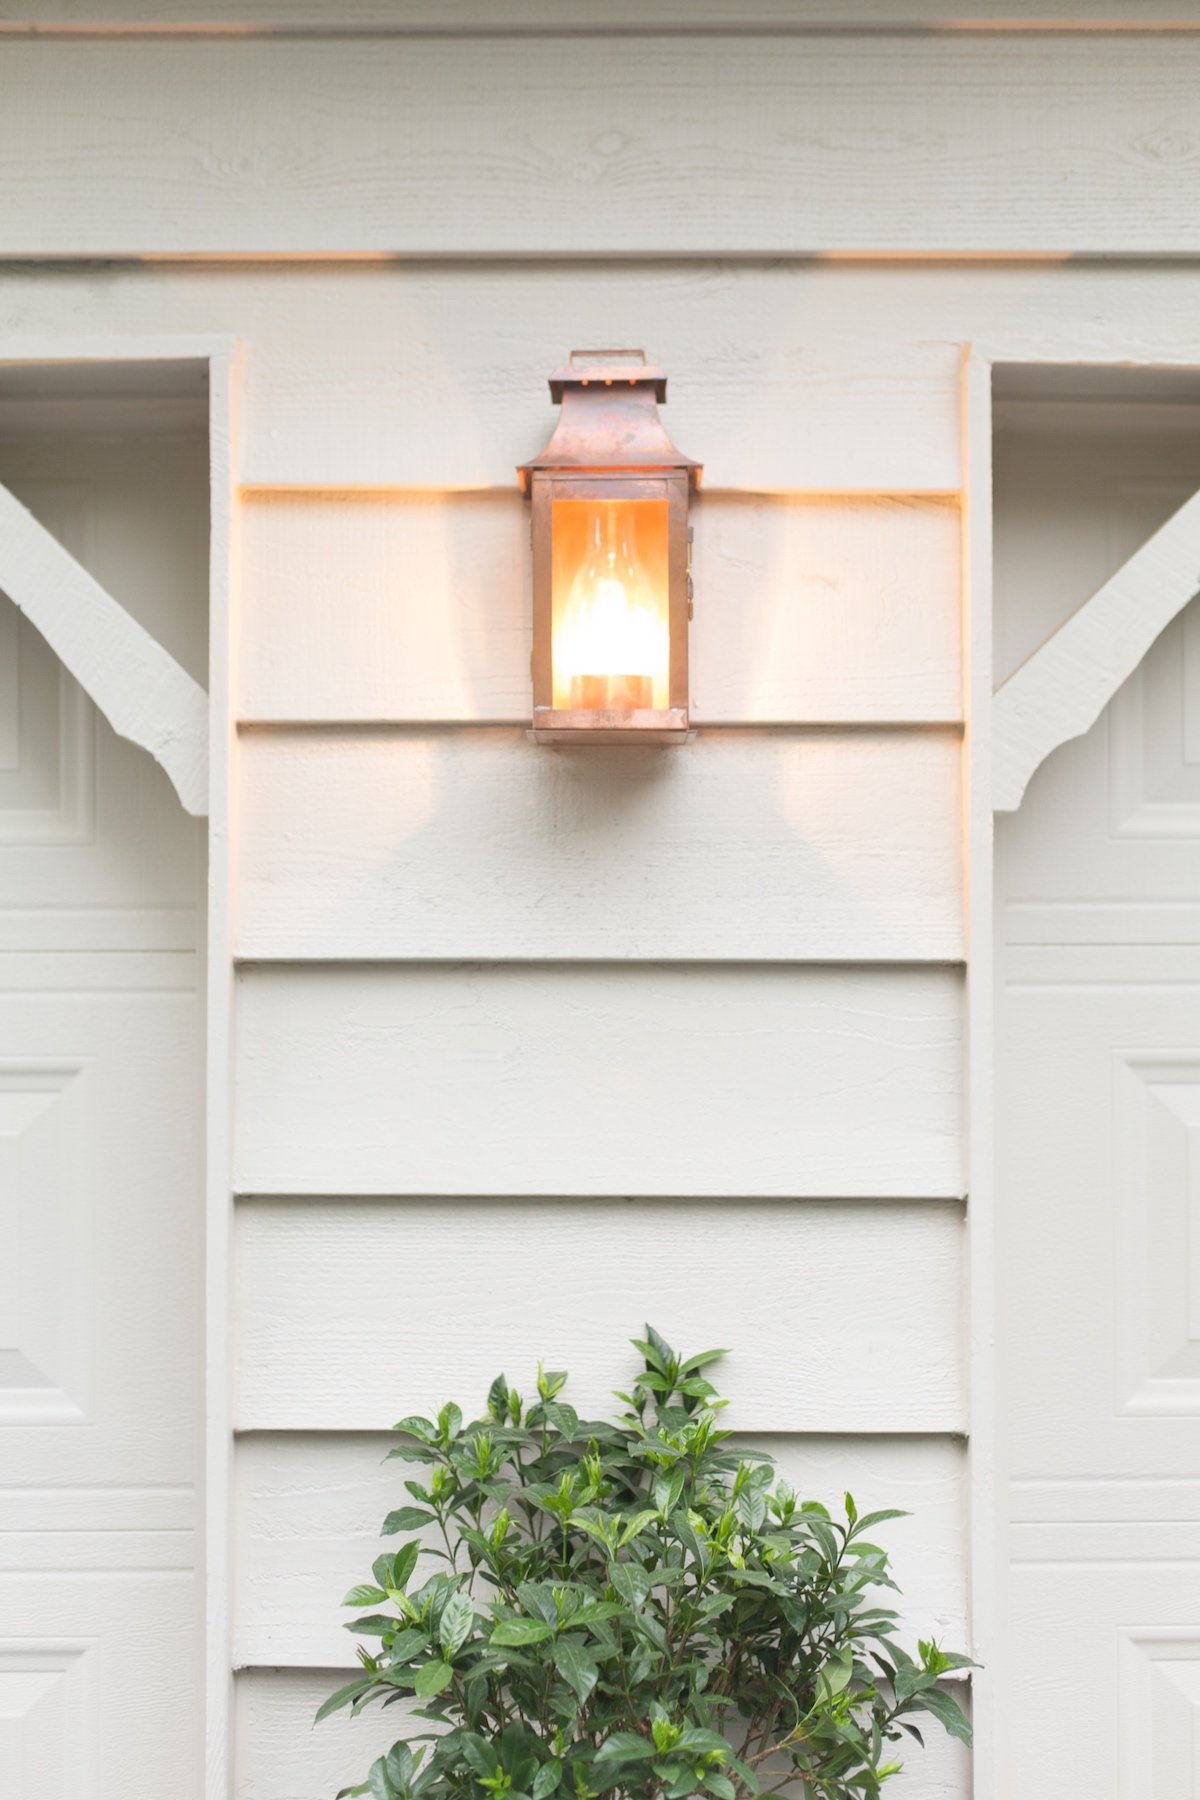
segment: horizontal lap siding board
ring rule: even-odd
[[[343,1712],[312,1727],[317,1708],[341,1682],[342,1670],[251,1671],[237,1677],[234,1732],[235,1788],[238,1800],[327,1800],[344,1787],[363,1780],[374,1757],[386,1751],[403,1731],[397,1708],[373,1709],[352,1720]],[[970,1793],[970,1752],[930,1724],[924,1750],[906,1739],[896,1752],[906,1765],[903,1773],[887,1784],[887,1800],[967,1800]]]
[[[250,966],[238,978],[233,1185],[242,1193],[380,1194],[956,1196],[962,1193],[961,983],[953,969],[609,965]]]
[[[618,340],[647,346],[671,374],[666,418],[676,442],[703,460],[709,489],[903,492],[956,490],[961,480],[959,376],[964,341],[1001,341],[1010,356],[1068,362],[1143,359],[1200,364],[1200,268],[1185,264],[1042,267],[1025,264],[954,266],[781,262],[751,265],[577,261],[522,264],[275,266],[4,270],[0,287],[0,355],[55,359],[84,342],[98,359],[112,355],[114,337],[228,333],[250,346],[241,368],[237,474],[244,484],[422,488],[512,487],[515,465],[544,446],[555,419],[544,377],[572,344]]]
[[[270,1665],[328,1667],[353,1664],[356,1639],[346,1632],[340,1601],[354,1583],[364,1580],[381,1548],[380,1525],[387,1511],[409,1501],[402,1482],[421,1471],[384,1458],[395,1440],[380,1436],[255,1433],[241,1438],[237,1447],[235,1521],[237,1577],[235,1655],[237,1666]],[[940,1642],[960,1644],[966,1640],[965,1447],[949,1437],[829,1437],[750,1440],[775,1458],[778,1479],[787,1480],[804,1499],[814,1498],[839,1511],[847,1487],[862,1511],[901,1506],[913,1516],[880,1529],[902,1591],[909,1636],[934,1634]],[[469,1418],[482,1395],[445,1391],[462,1404]],[[508,1374],[522,1390],[531,1384],[515,1365]],[[403,1411],[402,1376],[396,1371],[397,1411]],[[558,1354],[547,1341],[544,1353],[554,1362]]]
[[[960,29],[971,24],[994,26],[1136,21],[1196,24],[1195,0],[947,0],[606,0],[603,17],[608,30],[630,28],[640,33],[656,27],[694,31],[700,28],[734,30],[770,27],[795,30]],[[375,0],[22,0],[14,0],[0,30],[17,32],[31,24],[58,28],[225,26],[280,31],[319,27],[325,32],[386,28],[400,34],[438,29],[446,32],[495,29],[498,17],[495,0]],[[504,0],[503,21],[506,30],[595,32],[598,16],[595,0]]]
[[[736,1346],[721,1368],[731,1429],[778,1432],[958,1432],[965,1425],[961,1344],[962,1210],[955,1202],[694,1203],[609,1201],[387,1202],[255,1200],[237,1207],[236,1422],[241,1430],[378,1430],[455,1395],[468,1405],[503,1367],[521,1388],[539,1356],[571,1371],[571,1398],[581,1412],[601,1412],[628,1379],[627,1339],[648,1316],[671,1342],[694,1349],[715,1342]]]
[[[243,574],[240,715],[245,721],[529,721],[529,512],[513,481],[508,494],[255,494],[242,513]],[[834,500],[705,494],[693,508],[696,602],[690,637],[692,710],[696,723],[948,722],[961,718],[959,514],[956,505],[902,497]]]
[[[358,732],[253,732],[242,738],[241,761],[238,953],[249,960],[332,959],[952,960],[961,956],[959,742],[955,733],[714,733],[666,750],[599,749],[546,753],[517,730],[412,730]]]
[[[1136,57],[1119,38],[749,36],[639,38],[636,55],[618,38],[211,39],[179,49],[149,39],[0,41],[0,179],[8,195],[0,252],[8,257],[175,254],[765,255],[824,252],[1194,254],[1200,247],[1200,162],[1193,147],[1200,43],[1188,37],[1139,40]]]
[[[960,368],[964,341],[1000,341],[1015,360],[1122,361],[1130,358],[1200,364],[1200,265],[1042,267],[1028,264],[955,266],[781,262],[751,265],[577,261],[540,264],[174,266],[78,270],[12,267],[0,279],[0,357],[112,356],[114,337],[229,333],[251,346],[240,371],[237,477],[254,486],[448,488],[511,487],[516,463],[543,448],[555,421],[545,375],[572,344],[606,341],[608,335],[649,348],[671,375],[665,417],[676,442],[703,461],[709,489],[948,493],[961,485]],[[0,382],[0,424],[7,414],[6,378]]]
[[[677,445],[704,462],[706,489],[954,491],[960,480],[958,381],[962,338],[972,333],[933,270],[837,269],[828,265],[602,262],[407,265],[202,272],[181,315],[206,320],[218,315],[255,347],[246,365],[241,477],[247,484],[308,483],[316,487],[510,488],[517,464],[543,448],[557,420],[545,379],[571,346],[619,341],[646,347],[669,372],[666,422]],[[1197,323],[1172,288],[1142,297],[1135,332],[1146,334],[1145,311]],[[155,330],[176,299],[168,293],[148,315]],[[1041,299],[1027,302],[1040,331],[1047,302],[1043,276]],[[175,267],[173,281],[194,282],[197,274]],[[1080,326],[1074,322],[1071,355],[1080,355]],[[29,326],[45,330],[34,307]]]

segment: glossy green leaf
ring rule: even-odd
[[[443,1610],[439,1627],[439,1639],[445,1658],[450,1661],[465,1641],[473,1623],[474,1609],[469,1595],[461,1590],[450,1596]]]
[[[644,1367],[630,1374],[611,1419],[580,1418],[566,1394],[564,1371],[539,1367],[530,1410],[502,1376],[490,1386],[486,1411],[472,1420],[449,1402],[432,1421],[410,1416],[391,1455],[416,1465],[384,1524],[384,1534],[426,1532],[375,1558],[374,1579],[348,1596],[363,1670],[326,1702],[321,1714],[416,1700],[420,1732],[397,1710],[400,1740],[351,1791],[388,1800],[570,1800],[616,1792],[626,1800],[757,1800],[779,1780],[773,1758],[764,1782],[731,1746],[780,1739],[795,1791],[822,1800],[881,1800],[900,1736],[920,1740],[916,1717],[969,1739],[967,1720],[941,1678],[969,1660],[925,1637],[915,1659],[897,1642],[885,1529],[898,1514],[887,1509],[859,1517],[851,1494],[834,1509],[774,1478],[769,1458],[736,1449],[721,1421],[724,1403],[705,1373],[719,1352],[684,1357],[649,1326],[637,1343]],[[515,1287],[498,1276],[497,1304],[514,1303]],[[435,1519],[443,1520],[449,1543],[429,1533]],[[671,1257],[664,1251],[661,1275],[669,1293]],[[536,1267],[537,1240],[520,1249]]]
[[[359,1607],[378,1604],[386,1600],[387,1596],[383,1590],[370,1584],[362,1584],[353,1588],[347,1593],[342,1602],[343,1606]]]
[[[526,1618],[514,1618],[499,1622],[491,1632],[490,1641],[494,1646],[517,1647],[530,1646],[546,1641],[554,1635],[553,1628],[544,1621]]]
[[[599,1673],[598,1666],[590,1651],[570,1638],[560,1638],[554,1646],[554,1661],[559,1672],[581,1701],[586,1701],[596,1684]]]
[[[454,1672],[450,1665],[442,1661],[434,1661],[424,1665],[417,1670],[414,1685],[414,1692],[417,1698],[423,1700],[428,1699],[444,1690],[452,1682]]]
[[[381,1528],[381,1535],[387,1536],[406,1531],[415,1530],[435,1521],[435,1514],[421,1507],[405,1506],[388,1514]]]
[[[562,1779],[563,1765],[558,1760],[550,1760],[539,1769],[530,1787],[530,1800],[549,1800],[549,1796],[556,1792]]]

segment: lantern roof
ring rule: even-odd
[[[644,350],[572,350],[567,362],[548,377],[552,398],[561,408],[559,422],[544,452],[517,468],[521,489],[528,493],[531,474],[541,470],[685,471],[691,487],[700,485],[701,465],[681,453],[672,442],[658,415],[658,405],[666,399],[666,375],[662,369],[648,362]]]
[[[662,369],[648,362],[644,349],[621,349],[617,350],[577,350],[569,353],[568,363],[550,373],[549,382],[552,398],[557,405],[561,403],[566,389],[576,387],[603,386],[652,387],[658,404],[666,401],[666,375]]]

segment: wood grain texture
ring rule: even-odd
[[[242,1193],[373,1194],[956,1196],[962,1193],[960,976],[953,970],[815,969],[793,966],[642,967],[610,963],[573,966],[250,967],[239,977],[233,1185]]]
[[[668,420],[676,442],[704,460],[708,489],[947,493],[961,485],[958,369],[964,340],[980,339],[1012,361],[1200,363],[1200,266],[1069,264],[1050,273],[1040,265],[808,263],[784,260],[769,264],[600,262],[113,267],[97,270],[13,266],[5,271],[0,316],[2,355],[42,362],[68,354],[105,360],[144,334],[185,354],[179,339],[230,333],[251,346],[240,375],[236,473],[243,484],[443,488],[511,486],[515,464],[542,448],[555,422],[545,375],[571,344],[613,336],[649,347],[670,373]]]
[[[363,1580],[380,1548],[379,1525],[390,1508],[407,1503],[400,1464],[382,1461],[394,1440],[370,1435],[253,1433],[238,1440],[236,1465],[236,1664],[326,1668],[352,1664],[354,1639],[345,1631],[339,1601],[355,1582]],[[888,1527],[884,1536],[902,1592],[910,1636],[932,1634],[945,1643],[966,1641],[965,1447],[949,1437],[819,1437],[748,1440],[748,1447],[764,1449],[775,1458],[777,1473],[802,1495],[841,1509],[843,1492],[849,1487],[861,1511],[898,1505],[913,1515]]]
[[[13,0],[0,24],[0,34],[36,30],[204,30],[353,32],[515,32],[594,33],[600,18],[593,0],[507,0],[500,15],[493,0]],[[1129,30],[1196,27],[1195,0],[1156,0],[1142,7],[1134,0],[902,0],[719,0],[610,0],[601,15],[607,31],[706,30],[737,33],[752,29],[804,32],[938,31],[1050,27],[1083,30],[1115,25]]]
[[[456,1395],[470,1405],[501,1367],[524,1390],[540,1356],[571,1371],[570,1398],[584,1412],[600,1411],[629,1378],[631,1354],[623,1345],[648,1315],[670,1341],[690,1345],[743,1338],[721,1369],[732,1429],[792,1432],[943,1432],[963,1429],[960,1298],[962,1215],[957,1203],[698,1203],[598,1201],[423,1202],[246,1201],[237,1208],[237,1423],[242,1430],[377,1430]],[[770,1320],[770,1329],[746,1340],[747,1317]]]
[[[974,347],[964,358],[961,376],[964,470],[963,553],[963,643],[966,725],[963,750],[964,851],[967,885],[964,928],[967,941],[965,1075],[968,1102],[966,1163],[969,1198],[965,1253],[964,1353],[970,1422],[969,1471],[969,1587],[972,1655],[994,1668],[1002,1587],[997,1510],[995,1339],[997,1330],[993,1248],[994,1216],[994,1071],[992,725],[993,660],[998,636],[993,586],[996,558],[993,508],[996,423],[993,411],[993,364]],[[971,1760],[975,1800],[1001,1800],[1006,1788],[997,1779],[996,1680],[987,1675],[972,1687],[976,1736]]]
[[[252,496],[243,513],[244,588],[240,680],[242,718],[249,721],[428,720],[528,722],[530,711],[529,510],[513,486],[507,494],[277,494]],[[726,494],[704,496],[694,508],[696,603],[690,638],[693,720],[705,723],[948,722],[961,718],[958,513],[955,505],[900,497],[823,500]]]
[[[1008,678],[996,694],[993,711],[996,810],[1011,811],[1018,809],[1031,776],[1055,748],[1087,732],[1163,631],[1200,590],[1200,493],[1181,506],[1051,638]]]
[[[317,1708],[339,1684],[339,1670],[252,1671],[239,1675],[236,1686],[235,1752],[237,1800],[327,1800],[343,1787],[362,1780],[374,1758],[389,1748],[401,1731],[397,1708],[370,1711],[351,1721],[343,1712],[312,1728]],[[890,1784],[890,1800],[968,1800],[971,1790],[969,1752],[935,1728],[929,1731],[925,1750],[910,1742],[903,1756],[905,1768]]]
[[[450,265],[360,264],[77,269],[13,267],[5,271],[0,316],[2,354],[34,361],[129,354],[131,338],[173,339],[232,334],[249,346],[240,377],[236,473],[241,482],[339,487],[511,487],[516,464],[543,447],[555,422],[545,374],[572,344],[618,340],[647,346],[670,373],[667,421],[677,444],[704,460],[708,489],[946,491],[961,485],[958,370],[963,341],[983,339],[1012,360],[1200,362],[1200,266],[984,265],[650,263],[627,261]]]
[[[490,255],[765,255],[827,252],[1193,254],[1200,248],[1200,176],[1194,103],[1200,48],[1190,37],[1139,39],[1136,52],[1110,37],[795,38],[644,37],[635,58],[613,37],[586,38],[587,80],[572,80],[579,51],[553,38],[197,41],[182,59],[171,46],[139,38],[90,42],[9,40],[2,49],[6,104],[0,126],[0,177],[9,193],[0,247],[3,255],[289,254]]]
[[[651,349],[670,375],[666,416],[675,443],[704,460],[706,489],[953,491],[960,472],[955,382],[964,314],[935,270],[900,271],[787,263],[762,266],[625,262],[307,267],[235,272],[172,270],[182,287],[163,293],[158,303],[207,320],[218,312],[255,344],[247,366],[242,475],[249,482],[308,482],[319,486],[512,487],[516,464],[542,448],[556,423],[545,376],[571,345],[617,339]],[[1152,283],[1153,330],[1196,328],[1179,290]],[[1029,298],[1031,330],[1042,331],[1048,294]],[[146,306],[116,277],[120,314]],[[1141,339],[1149,330],[1145,298],[1131,327]],[[1025,311],[1014,293],[1004,315]]]
[[[242,737],[238,951],[247,960],[573,959],[702,960],[955,960],[961,953],[959,743],[955,733],[711,733],[665,751],[618,748],[545,752],[516,730],[256,733]]]
[[[232,1047],[235,988],[233,968],[236,761],[237,751],[233,673],[238,547],[235,476],[236,426],[241,386],[241,350],[235,344],[213,352],[209,367],[210,540],[209,559],[209,625],[211,648],[211,808],[207,849],[207,929],[204,1090],[207,1097],[224,1096],[224,1104],[207,1104],[204,1152],[204,1323],[205,1366],[203,1424],[204,1534],[204,1746],[206,1800],[229,1800],[233,1782],[235,1720],[232,1672],[232,1602],[231,1531],[233,1391],[231,1354],[232,1242],[233,1223],[230,1187],[232,1119]]]

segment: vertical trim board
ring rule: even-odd
[[[231,1187],[235,905],[234,886],[237,782],[235,717],[238,538],[235,478],[241,362],[233,345],[210,357],[210,670],[211,792],[208,836],[206,1229],[205,1240],[205,1304],[206,1366],[204,1562],[206,1633],[204,1675],[205,1800],[232,1800],[235,1780],[232,1656],[233,1510],[233,1377],[230,1345],[233,1268]]]
[[[1000,1595],[996,1517],[994,1300],[993,1057],[994,1023],[993,967],[992,774],[992,363],[972,346],[964,350],[961,390],[965,481],[963,552],[964,602],[964,837],[966,856],[966,1039],[967,1275],[966,1376],[969,1396],[970,1646],[981,1667],[972,1677],[972,1709],[975,1740],[972,1762],[974,1800],[1000,1800],[994,1721],[997,1646],[996,1613]]]

